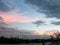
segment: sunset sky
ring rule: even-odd
[[[57,0],[50,1],[52,0],[47,1],[49,0],[42,0],[44,1],[40,0],[40,3],[39,0],[28,0],[30,1],[26,0],[0,0],[0,17],[2,17],[4,22],[8,24],[12,27],[14,28],[18,28],[19,30],[23,30],[34,31],[38,31],[35,33],[39,33],[37,32],[41,31],[41,33],[45,31],[59,30],[60,32],[60,2],[59,4],[60,0],[55,1]]]

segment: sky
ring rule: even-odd
[[[60,2],[59,4],[60,0],[52,0],[54,1],[48,0],[28,0],[30,1],[26,0],[0,0],[0,17],[2,17],[4,22],[8,24],[12,27],[14,28],[18,28],[20,30],[33,31],[35,31],[40,32],[38,31],[42,32],[49,31],[56,30],[60,31]]]

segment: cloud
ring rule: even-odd
[[[9,25],[5,23],[3,18],[1,16],[0,19],[0,27],[9,27]]]
[[[3,20],[2,16],[1,18],[0,16],[0,22],[4,21]]]
[[[41,21],[37,21],[32,23],[35,24],[38,26],[39,26],[45,23],[46,22]]]
[[[35,39],[35,38],[38,38],[36,36],[34,36],[35,35],[35,33],[33,33],[33,31],[27,31],[27,30],[19,30],[15,28],[11,28],[10,26],[8,26],[9,25],[4,22],[4,19],[2,17],[0,17],[0,38],[1,36],[4,36],[4,37],[11,38],[11,37],[18,37],[18,38],[22,38],[22,39]],[[4,16],[8,16],[8,15],[4,15]],[[9,17],[12,15],[9,15]],[[31,35],[31,38],[30,38]],[[26,37],[27,36],[27,37]],[[38,37],[39,37],[39,36]]]
[[[60,19],[60,0],[52,0],[54,1],[48,0],[25,0],[26,3],[32,5],[33,8],[34,6],[38,8],[37,11],[42,12],[40,13],[44,13],[48,16],[46,17],[52,17],[50,18],[55,17]],[[35,7],[35,9],[36,9],[36,8]]]
[[[55,34],[59,34],[60,32],[60,31],[56,30],[50,30],[52,31],[48,31],[44,32],[44,34],[49,35],[53,35],[54,37]]]
[[[33,34],[36,35],[43,35],[45,33],[41,31],[34,31]]]
[[[0,11],[5,12],[7,12],[14,9],[15,8],[14,3],[12,0],[8,1],[10,0],[0,0]]]
[[[58,22],[53,22],[50,24],[59,25],[60,25],[60,21],[56,21]]]
[[[15,10],[14,11],[6,12],[0,12],[0,16],[4,19],[4,22],[9,23],[14,23],[15,22],[22,23],[35,22],[35,21],[40,19],[36,18],[32,18],[27,16],[17,12],[20,12]]]
[[[6,27],[2,26],[0,26],[0,37],[3,36],[8,38],[15,37],[23,38],[23,36],[29,34],[27,35],[32,34],[26,31],[19,30],[15,28]],[[26,32],[27,32],[27,33],[26,34]]]
[[[21,12],[19,8],[16,7],[16,2],[20,0],[15,1],[17,0],[4,0],[6,1],[2,0],[0,2],[0,15],[4,20],[4,22],[9,23],[17,22],[22,23],[34,22],[39,19],[37,18],[32,18],[27,16],[20,13]]]

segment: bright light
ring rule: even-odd
[[[35,31],[34,34],[37,35],[43,35],[44,33],[40,31]]]

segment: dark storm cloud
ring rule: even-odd
[[[13,9],[13,5],[12,7],[13,4],[10,4],[12,3],[7,0],[3,1],[5,0],[0,0],[0,11],[7,12],[5,11],[9,11]]]
[[[3,18],[0,16],[0,27],[6,27],[7,26],[8,28],[8,24],[5,23]]]
[[[58,25],[60,25],[60,21],[56,22],[52,22],[51,24]]]
[[[3,21],[3,19],[4,18],[0,17],[0,21]]]
[[[35,22],[32,23],[35,24],[38,26],[44,24],[46,22],[40,21],[37,21]]]
[[[60,18],[60,0],[26,0],[24,1],[28,4],[34,5],[32,6],[37,6],[38,7],[37,11],[44,13],[48,16],[46,17],[51,17],[52,18],[53,17]]]

